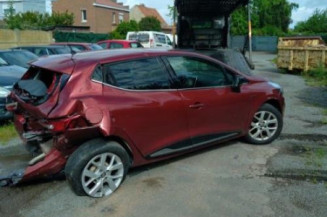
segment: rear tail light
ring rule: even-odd
[[[82,117],[80,115],[76,115],[76,116],[69,117],[64,119],[54,120],[50,120],[46,122],[40,122],[41,125],[49,130],[53,131],[54,132],[62,132],[66,130],[67,128],[71,127],[72,123],[73,123],[78,119]]]
[[[18,104],[19,103],[16,102],[12,103],[6,104],[6,110],[12,112],[13,112],[17,110]]]

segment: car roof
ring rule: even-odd
[[[114,39],[112,40],[105,40],[97,42],[97,43],[112,42],[124,42],[128,43],[139,42],[135,40],[126,40],[118,39]]]
[[[103,50],[93,51],[87,52],[77,53],[73,55],[69,54],[55,55],[51,56],[41,57],[39,59],[32,63],[32,65],[43,68],[60,72],[68,74],[72,74],[73,67],[75,64],[79,64],[83,65],[86,63],[90,65],[95,65],[101,63],[106,63],[120,61],[128,60],[132,58],[142,58],[163,55],[175,55],[179,54],[183,55],[188,54],[190,55],[203,56],[198,54],[183,51],[162,49],[146,49],[138,48],[136,49],[127,49],[107,50]]]
[[[55,43],[50,44],[53,45],[89,45],[93,43],[81,42],[57,42]]]
[[[20,46],[13,49],[22,48],[20,49],[27,48],[53,48],[64,47],[68,47],[64,45],[34,45],[30,46]]]
[[[116,59],[133,57],[138,56],[142,57],[143,56],[155,56],[162,55],[183,54],[190,54],[190,52],[180,51],[176,50],[160,49],[145,49],[139,48],[135,49],[131,48],[133,49],[121,49],[107,50],[93,51],[85,53],[78,53],[74,55],[73,54],[73,58],[76,62],[85,61],[91,61],[100,62],[106,60],[111,60],[115,61]]]
[[[13,52],[27,52],[32,53],[30,52],[25,50],[17,49],[13,48],[15,49],[10,49],[0,50],[0,53]]]

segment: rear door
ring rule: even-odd
[[[103,64],[99,66],[104,75],[103,82],[104,82],[103,93],[105,100],[108,104],[108,110],[110,114],[113,131],[113,134],[125,138],[129,138],[145,157],[158,157],[174,153],[173,147],[184,142],[190,142],[189,135],[187,129],[187,121],[184,107],[179,92],[173,86],[170,75],[167,72],[161,60],[155,57],[147,58],[148,57],[108,64]],[[93,80],[101,80],[101,71],[98,76],[94,76]]]
[[[217,64],[200,58],[176,56],[166,58],[180,83],[180,91],[184,104],[184,108],[188,117],[189,131],[194,145],[198,145],[221,140],[236,136],[243,130],[245,121],[250,109],[251,101],[250,95],[246,93],[239,93],[232,91],[231,86],[235,76],[229,73],[221,66]]]

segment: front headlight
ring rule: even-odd
[[[273,82],[269,82],[270,85],[275,88],[279,90],[282,95],[284,94],[284,91],[282,87],[278,84]]]
[[[5,88],[1,87],[0,88],[0,96],[1,98],[5,98],[9,96],[10,92],[11,91]]]

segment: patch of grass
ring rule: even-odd
[[[327,109],[324,109],[322,112],[322,114],[327,116]]]
[[[273,59],[269,61],[271,62],[276,65],[277,65],[278,57],[276,57]]]
[[[321,120],[321,124],[326,125],[327,125],[327,118],[325,117]]]
[[[327,68],[325,68],[322,64],[317,68],[313,69],[307,72],[302,72],[302,74],[305,78],[308,84],[312,86],[327,86]]]
[[[311,166],[312,166],[320,168],[323,166],[323,160],[327,155],[327,149],[323,148],[319,148],[315,149],[312,149],[312,150],[305,153],[306,161],[306,165]]]
[[[12,123],[8,123],[10,124],[7,124],[0,126],[0,146],[1,144],[3,145],[12,139],[18,136],[18,135],[15,129],[13,124]]]

